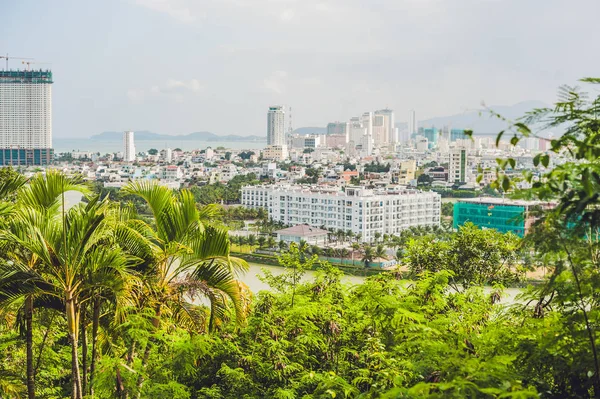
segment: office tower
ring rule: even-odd
[[[430,149],[433,148],[437,147],[437,143],[439,138],[439,131],[437,128],[433,127],[431,128],[427,128],[423,129],[423,134],[428,140]]]
[[[353,142],[355,146],[360,144],[362,136],[366,134],[366,130],[361,122],[360,117],[351,117],[349,125],[349,141]]]
[[[136,153],[134,139],[134,131],[124,131],[124,149],[123,162],[134,162],[135,160]]]
[[[369,135],[373,136],[373,113],[371,112],[364,112],[361,118],[361,122],[363,127],[366,128],[366,134]]]
[[[467,177],[468,169],[468,153],[466,148],[462,147],[450,149],[449,158],[449,167],[448,182],[453,183],[463,183],[467,182],[468,176]]]
[[[395,143],[399,142],[398,132],[395,126],[395,121],[394,114],[393,110],[389,109],[383,109],[375,112],[375,115],[382,115],[384,118],[385,132],[386,130],[385,137],[385,143]]]
[[[387,144],[388,140],[388,133],[387,131],[386,116],[375,113],[373,117],[373,141],[379,145]]]
[[[283,106],[270,106],[267,117],[267,145],[277,145],[279,146],[286,145],[285,128],[285,111]]]
[[[338,121],[334,122],[328,123],[327,128],[327,134],[330,135],[343,135],[347,134],[348,128],[348,122],[339,122]]]
[[[451,129],[450,132],[450,142],[455,142],[458,140],[466,139],[467,138],[463,129]]]
[[[418,124],[416,118],[416,114],[415,110],[411,110],[409,116],[408,131],[410,136],[417,134],[418,130]]]
[[[30,165],[47,165],[53,160],[52,139],[52,72],[39,70],[35,71],[2,70],[0,74],[0,166],[5,165],[25,166]]]

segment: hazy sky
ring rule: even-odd
[[[579,77],[600,75],[597,19],[600,14],[600,0],[175,0],[108,0],[94,1],[62,0],[0,0],[0,52],[50,62],[54,75],[54,137],[87,137],[105,130],[149,130],[162,133],[179,134],[206,130],[219,134],[266,135],[266,109],[273,103],[293,106],[294,126],[325,126],[328,121],[345,120],[364,111],[392,107],[399,121],[407,120],[408,110],[415,107],[419,119],[458,113],[478,107],[482,101],[490,105],[509,105],[525,100],[553,101],[558,85],[575,82]],[[12,67],[21,66],[19,61],[12,61]]]

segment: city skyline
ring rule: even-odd
[[[584,0],[581,4],[588,12],[582,13],[561,1],[463,1],[460,5],[442,0],[381,1],[377,6],[351,2],[287,2],[267,6],[262,2],[210,2],[203,6],[188,0],[112,0],[93,4],[14,2],[4,5],[5,33],[0,39],[0,52],[32,58],[47,65],[62,83],[54,98],[54,137],[87,137],[105,131],[121,131],[129,127],[178,135],[201,130],[221,134],[262,135],[265,130],[264,109],[273,104],[294,104],[294,126],[325,126],[331,121],[347,119],[365,109],[391,108],[396,111],[398,121],[406,122],[409,110],[416,109],[420,120],[478,108],[482,103],[508,105],[531,99],[551,103],[560,84],[576,84],[577,78],[593,75],[600,60],[598,53],[586,51],[582,40],[600,8],[598,1]],[[227,117],[234,108],[237,118]],[[23,67],[18,60],[11,67]]]

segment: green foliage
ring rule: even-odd
[[[223,202],[228,203],[239,203],[241,196],[241,187],[245,185],[253,185],[259,183],[255,174],[251,173],[246,175],[238,175],[234,177],[225,185],[219,182],[199,187],[193,187],[191,190],[196,201],[197,202],[204,205]]]
[[[467,223],[459,228],[458,232],[441,239],[430,235],[420,236],[408,239],[403,262],[415,276],[425,271],[436,272],[442,270],[452,271],[453,281],[457,284],[466,287],[473,285],[496,284],[510,284],[519,280],[523,273],[522,268],[517,262],[518,258],[519,238],[511,233],[503,234],[491,229],[480,229],[471,223]]]
[[[390,168],[390,164],[389,163],[384,165],[378,162],[373,161],[370,163],[365,165],[364,168],[364,172],[367,173],[371,172],[376,173],[380,173],[389,172]]]

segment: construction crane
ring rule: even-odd
[[[8,65],[9,59],[26,60],[33,60],[33,58],[20,57],[16,57],[10,56],[10,58],[7,52],[6,56],[0,56],[0,59],[5,59],[6,61],[6,69],[8,72]]]
[[[41,62],[24,61],[22,61],[22,64],[27,65],[27,71],[31,70],[30,69],[30,65],[33,64],[49,64],[51,63]]]

